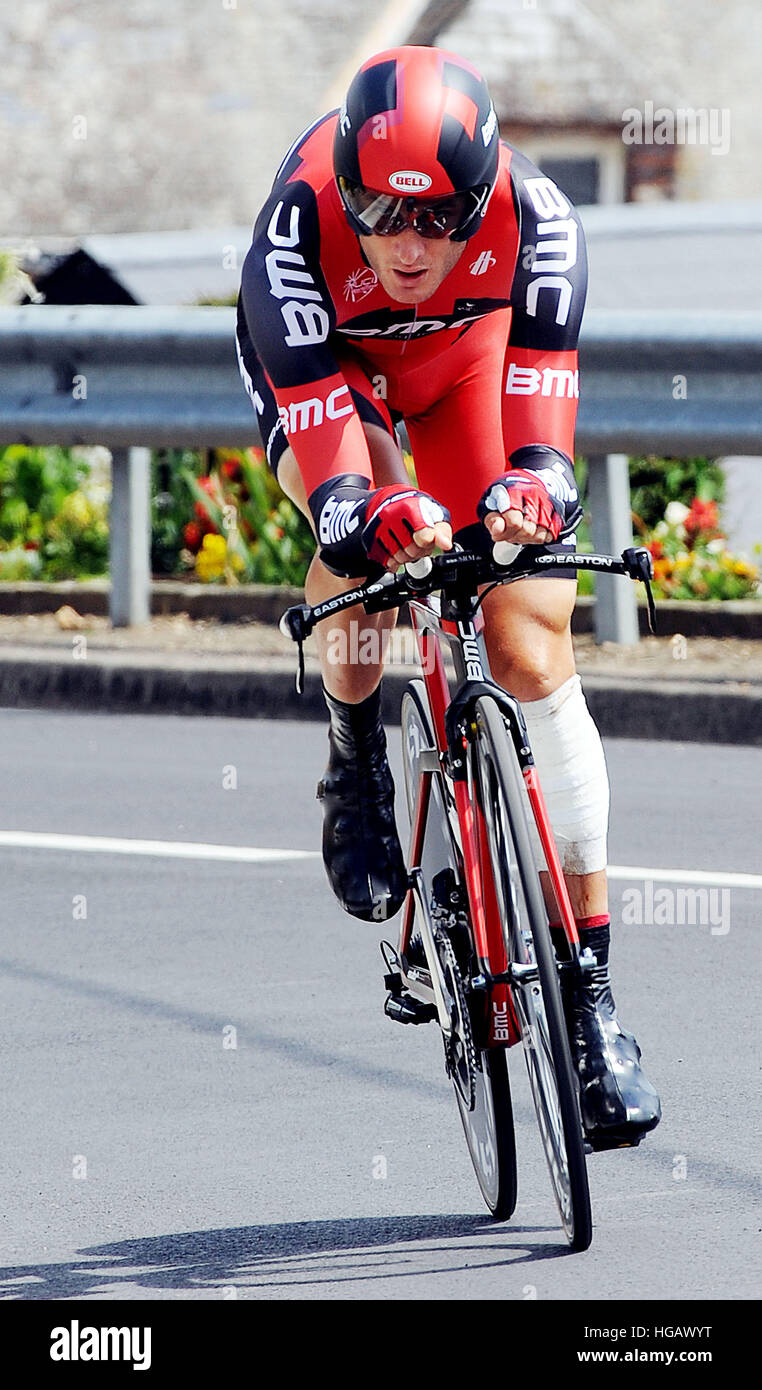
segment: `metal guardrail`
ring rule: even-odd
[[[0,309],[0,443],[104,444],[114,451],[112,515],[112,621],[120,625],[148,618],[149,561],[148,448],[163,446],[242,446],[258,439],[253,413],[238,376],[234,346],[234,310],[214,307],[162,308],[143,306],[27,306]],[[631,541],[626,453],[693,454],[762,453],[762,314],[591,312],[584,322],[580,350],[583,384],[577,431],[577,450],[588,455],[594,545],[601,550],[620,550]],[[597,640],[637,641],[635,594],[629,586],[600,586],[595,618]],[[550,379],[549,392],[568,388]]]

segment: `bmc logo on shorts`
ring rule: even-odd
[[[412,195],[423,192],[431,186],[432,180],[428,175],[419,171],[407,170],[393,172],[389,177],[388,183],[395,191]]]
[[[302,430],[322,425],[325,420],[337,420],[351,414],[354,409],[348,386],[343,385],[332,390],[325,401],[319,397],[311,397],[279,408],[279,418],[286,435]],[[347,396],[346,402],[339,405],[342,396]]]
[[[551,396],[573,398],[579,398],[579,372],[566,369],[548,367],[541,370],[533,367],[523,366],[510,362],[508,368],[505,390],[506,394],[533,395],[539,391],[542,396],[547,397]]]

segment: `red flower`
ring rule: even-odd
[[[196,522],[189,522],[183,529],[183,536],[187,546],[194,551],[198,549],[201,543],[203,534],[202,529]]]
[[[650,552],[653,559],[655,560],[663,558],[664,553],[663,546],[659,540],[653,539],[648,543],[647,548]]]
[[[714,533],[717,529],[719,520],[717,504],[714,500],[704,501],[698,498],[694,498],[684,523],[687,534],[695,536],[702,532]]]
[[[242,470],[240,461],[234,457],[223,460],[222,466],[222,470],[225,476],[231,481],[236,481],[240,479]]]

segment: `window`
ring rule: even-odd
[[[540,163],[543,173],[553,180],[575,206],[597,203],[600,201],[600,164],[598,158],[558,158],[550,156],[543,157]]]

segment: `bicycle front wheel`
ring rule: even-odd
[[[515,1209],[517,1194],[516,1156],[510,1086],[505,1052],[501,1049],[484,1049],[475,1045],[475,1064],[468,1091],[459,1081],[454,1067],[450,1067],[458,1108],[475,1174],[485,1203],[496,1220],[507,1220]],[[466,912],[467,898],[461,880],[460,855],[448,821],[448,794],[442,773],[435,777],[421,862],[425,893],[430,905],[445,906],[437,901],[445,887],[461,912]],[[418,758],[423,751],[436,748],[424,683],[415,679],[408,686],[402,702],[403,763],[408,810],[412,824],[418,785]],[[462,932],[459,937],[460,974],[468,1003],[471,969],[475,958],[471,949],[471,961],[464,959]]]
[[[491,864],[508,957],[513,976],[511,988],[520,1024],[530,1083],[553,1190],[566,1236],[573,1250],[588,1249],[592,1236],[592,1220],[578,1091],[571,1059],[558,979],[558,970],[537,870],[528,833],[521,778],[516,754],[502,715],[494,700],[484,697],[476,703],[474,752],[475,778],[486,827]]]

